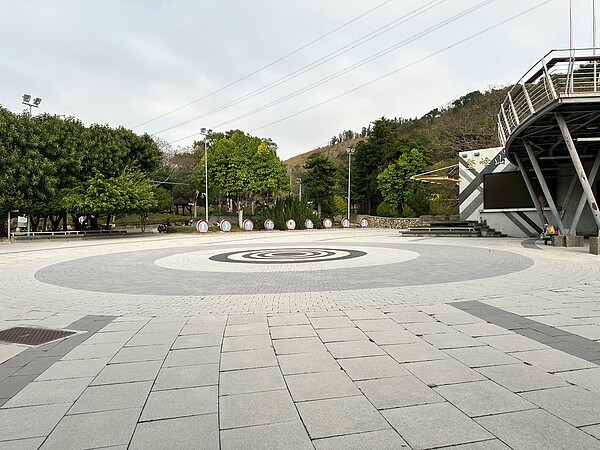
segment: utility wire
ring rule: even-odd
[[[315,61],[292,72],[262,87],[248,93],[223,105],[201,114],[192,117],[176,124],[152,133],[152,135],[157,135],[170,130],[192,122],[226,109],[274,88],[318,67],[335,58],[354,49],[399,26],[435,7],[447,0],[433,0],[428,3],[408,13],[346,45],[320,58]]]
[[[190,102],[142,123],[133,127],[132,129],[138,128],[145,125],[172,114],[223,91],[248,79],[270,67],[277,64],[309,47],[340,30],[372,13],[394,0],[384,0],[384,1],[349,21],[322,35],[305,44],[293,51],[258,69],[248,74],[241,78]]]
[[[482,8],[496,0],[485,0],[467,9],[416,34],[411,37],[380,51],[352,65],[338,71],[326,77],[274,101],[248,112],[217,125],[211,128],[218,128],[240,119],[250,116],[284,102],[290,99],[298,96],[345,74],[394,51],[398,49],[454,22]],[[174,141],[172,142],[177,142],[200,134],[196,133]]]
[[[399,72],[436,56],[444,52],[460,45],[494,29],[524,15],[545,5],[554,0],[545,0],[539,4],[510,17],[492,26],[486,28],[480,31],[437,51],[415,61],[374,79],[357,87],[328,99],[319,103],[278,120],[254,129],[249,132],[251,133],[266,128],[294,117],[326,104],[357,91]]]

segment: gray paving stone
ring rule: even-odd
[[[473,337],[493,336],[500,335],[507,335],[514,334],[513,332],[499,326],[488,323],[473,323],[475,324],[456,325],[452,326],[457,330]]]
[[[394,450],[408,447],[405,441],[400,437],[395,430],[386,430],[360,433],[320,439],[313,441],[314,446],[318,450]]]
[[[482,375],[474,370],[455,360],[451,359],[428,361],[409,363],[404,365],[405,368],[429,386],[438,386],[447,384],[462,383],[472,381],[479,381],[485,379]]]
[[[77,378],[75,379],[67,379],[44,381],[38,381],[30,383],[21,390],[4,405],[5,408],[40,405],[58,403],[63,403],[74,402],[88,386],[92,382],[93,378]]]
[[[286,375],[285,380],[294,402],[299,402],[313,400],[360,395],[360,392],[351,380],[342,370],[338,371],[324,372],[319,372],[291,375]]]
[[[440,334],[429,334],[422,337],[422,339],[437,348],[441,350],[456,348],[461,348],[481,346],[486,344],[479,339],[473,338],[463,333],[457,332],[448,332]]]
[[[0,450],[37,450],[41,445],[45,439],[45,437],[41,438],[33,438],[17,440],[7,441],[0,442]]]
[[[238,325],[258,323],[265,324],[267,321],[267,315],[259,313],[251,313],[253,314],[233,315],[229,315],[227,319],[227,325]]]
[[[246,369],[273,366],[277,366],[277,361],[273,349],[260,349],[256,350],[229,352],[221,354],[220,370],[222,371]]]
[[[123,345],[120,343],[106,343],[108,344],[85,345],[79,345],[62,357],[61,360],[77,360],[84,359],[107,358],[112,358],[119,350]]]
[[[534,366],[551,373],[571,370],[598,367],[594,364],[555,349],[545,349],[543,350],[535,350],[531,351],[514,353],[513,356]]]
[[[369,339],[359,328],[353,327],[355,328],[342,328],[324,329],[320,329],[316,330],[320,338],[324,343],[335,342],[351,341],[362,340],[367,340]]]
[[[376,379],[357,382],[358,387],[374,406],[378,409],[385,409],[439,402],[444,402],[444,399],[413,375],[399,377]]]
[[[174,450],[178,449],[183,450],[198,448],[210,450],[219,448],[219,427],[217,413],[193,416],[139,423],[136,427],[129,450],[160,450],[165,449]]]
[[[286,384],[279,368],[280,367],[266,367],[262,368],[221,372],[220,376],[219,391],[221,396],[265,391],[269,391],[286,389]]]
[[[386,345],[399,344],[414,343],[422,341],[413,334],[403,329],[398,330],[375,331],[365,332],[365,333],[372,341],[379,345]]]
[[[269,328],[265,320],[265,323],[253,323],[237,325],[228,325],[225,329],[225,336],[245,336],[254,335],[269,334]]]
[[[380,319],[358,320],[353,321],[356,326],[365,332],[384,331],[401,331],[405,329],[396,322],[389,318],[384,318]]]
[[[298,419],[292,422],[278,423],[223,430],[221,433],[221,448],[224,450],[239,450],[256,449],[267,450],[288,449],[309,450],[314,448],[303,425]]]
[[[520,335],[515,334],[513,335],[487,336],[478,338],[478,340],[487,344],[503,352],[516,352],[545,349],[549,348],[544,344]]]
[[[186,335],[209,334],[223,334],[225,329],[225,321],[207,322],[202,321],[198,322],[192,322],[190,321],[183,327],[179,333],[179,335]]]
[[[106,332],[123,331],[138,331],[149,321],[145,320],[121,320],[117,319],[103,327],[102,331]]]
[[[490,381],[481,381],[441,386],[435,388],[435,391],[466,414],[471,417],[503,413],[535,408],[536,406],[517,395],[495,383]]]
[[[163,367],[159,372],[152,390],[163,390],[202,386],[217,385],[219,380],[219,363],[207,364],[185,366],[169,367]]]
[[[304,338],[280,339],[273,341],[274,348],[277,355],[293,354],[298,353],[310,353],[327,350],[322,341],[317,337],[306,337]]]
[[[70,407],[72,403],[57,404],[34,406],[10,409],[0,409],[0,441],[4,441],[44,436],[48,435],[58,423]]]
[[[206,347],[221,346],[223,339],[222,334],[218,333],[207,333],[209,334],[186,335],[177,337],[171,348],[174,350],[201,347]]]
[[[101,359],[78,360],[58,361],[36,378],[37,381],[48,380],[95,377],[105,367],[109,360],[108,358],[99,358]]]
[[[328,352],[322,351],[312,353],[304,353],[284,355],[277,356],[282,373],[286,375],[305,373],[331,371],[340,370],[340,366]]]
[[[378,319],[382,319],[387,317],[383,311],[376,309],[345,309],[344,312],[346,316],[352,320],[363,320]]]
[[[305,314],[301,314],[276,314],[268,316],[268,322],[271,327],[277,326],[288,325],[309,325],[310,323],[308,318]]]
[[[169,351],[164,362],[164,367],[173,367],[204,364],[218,363],[220,359],[220,347],[204,347],[200,348],[193,348]]]
[[[223,340],[222,349],[223,352],[248,350],[263,349],[267,349],[272,347],[271,339],[269,335],[255,335],[253,336],[225,337]]]
[[[472,368],[510,364],[519,364],[520,361],[498,350],[488,346],[482,346],[478,347],[448,349],[444,351],[454,358],[460,361],[464,364]]]
[[[114,384],[98,386],[92,386],[85,390],[69,410],[68,414],[79,414],[84,413],[143,407],[152,386],[152,381],[119,384]]]
[[[421,322],[419,323],[409,323],[403,324],[403,328],[414,334],[419,336],[437,334],[444,334],[456,331],[453,328],[447,325],[440,322]]]
[[[347,317],[322,317],[320,318],[311,318],[310,321],[314,329],[320,329],[343,328],[354,328],[355,324]]]
[[[289,325],[287,326],[283,326],[271,327],[270,331],[272,339],[278,339],[297,338],[315,336],[317,335],[315,331],[311,325]]]
[[[486,367],[477,369],[479,373],[513,392],[520,392],[558,387],[568,385],[561,377],[551,375],[544,371],[532,366],[524,364],[511,364],[512,365]]]
[[[389,429],[389,425],[368,400],[362,396],[355,396],[305,402],[296,405],[311,438],[314,439],[341,435],[346,434]]]
[[[454,313],[447,313],[435,314],[434,318],[438,321],[448,325],[460,325],[478,323],[484,323],[486,322],[482,319],[472,315],[465,312],[456,312]]]
[[[564,379],[571,383],[575,384],[600,396],[600,367],[595,368],[556,373],[556,376]]]
[[[177,332],[171,332],[169,333],[149,333],[141,334],[139,333],[132,337],[125,345],[127,347],[131,347],[155,345],[164,345],[171,346],[177,337]]]
[[[273,391],[234,395],[225,396],[220,398],[220,424],[221,430],[227,429],[294,421],[298,420],[298,414],[287,389],[280,391]]]
[[[585,432],[599,440],[600,440],[600,425],[594,425],[590,426],[582,427],[581,430]]]
[[[151,320],[140,329],[139,333],[142,334],[169,333],[178,333],[186,324],[187,320],[175,317],[170,320],[165,320],[161,318],[155,318]]]
[[[409,375],[409,372],[405,369],[396,361],[388,355],[358,358],[341,359],[336,360],[353,380],[361,380],[378,378],[395,377]]]
[[[128,409],[72,415],[67,416],[62,419],[40,448],[46,450],[52,449],[63,450],[67,448],[95,448],[128,444],[133,433],[141,408]]]
[[[345,358],[349,358],[371,356],[378,356],[386,354],[380,347],[373,343],[368,341],[353,341],[349,342],[335,342],[326,344],[326,346],[329,351],[336,359]]]
[[[414,448],[429,448],[461,444],[494,438],[494,437],[478,424],[449,403],[435,403],[387,410],[381,412],[394,428],[398,431],[408,444]],[[424,432],[424,430],[435,430],[435,432]]]
[[[475,420],[512,448],[527,449],[537,448],[542,449],[598,449],[598,440],[557,418],[545,411],[537,409],[483,417]]]
[[[159,391],[152,391],[149,396],[140,417],[140,421],[144,421],[164,419],[214,413],[218,413],[218,391],[217,386],[205,386],[198,387]]]
[[[115,343],[123,344],[129,341],[135,334],[135,330],[129,330],[127,331],[118,331],[102,333],[97,333],[87,338],[82,345],[88,346],[93,345]]]
[[[569,386],[564,387],[521,393],[524,398],[571,424],[577,427],[596,424],[600,423],[600,395],[594,394],[586,390],[576,386]]]
[[[422,341],[415,343],[407,344],[387,345],[382,347],[387,353],[400,363],[446,359],[450,358],[447,354],[439,350],[433,346]]]
[[[163,361],[147,361],[145,362],[140,362],[113,364],[107,365],[97,376],[92,383],[92,385],[98,385],[124,383],[129,382],[155,380]]]
[[[497,439],[488,440],[448,447],[440,447],[440,449],[449,450],[510,450],[510,448],[501,441]]]
[[[0,398],[10,399],[36,378],[36,375],[30,375],[18,376],[14,375],[4,380],[0,385]]]
[[[151,361],[164,360],[169,350],[169,345],[151,345],[153,346],[129,347],[124,347],[116,353],[110,361],[111,364],[117,363]]]
[[[408,323],[431,322],[436,320],[431,316],[422,312],[414,311],[403,311],[401,312],[395,312],[387,314],[387,316],[396,322],[401,324]]]

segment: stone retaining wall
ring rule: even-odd
[[[420,218],[397,218],[383,217],[364,215],[358,215],[356,222],[358,222],[363,218],[367,218],[369,221],[369,227],[380,228],[405,229],[411,227],[424,226],[429,224],[425,222]]]

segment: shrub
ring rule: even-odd
[[[377,215],[383,217],[395,217],[400,216],[396,207],[388,203],[384,202],[383,202],[378,205],[378,206],[376,210]]]

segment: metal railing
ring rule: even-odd
[[[551,50],[540,60],[511,88],[501,106],[497,117],[498,123],[498,135],[500,143],[505,146],[510,136],[522,123],[549,103],[559,98],[600,95],[600,56],[596,55],[599,49],[588,48],[571,50],[567,49]]]

